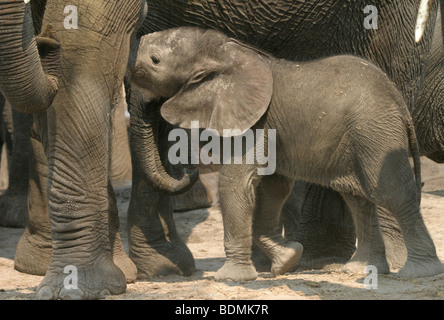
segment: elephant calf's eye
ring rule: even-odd
[[[160,59],[159,58],[155,56],[151,56],[152,63],[155,65],[158,65],[160,63]]]

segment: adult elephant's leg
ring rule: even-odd
[[[381,231],[378,220],[377,209],[376,205],[364,198],[350,194],[342,194],[352,214],[355,225],[357,244],[358,242],[357,249],[348,263],[344,265],[344,270],[360,273],[364,273],[366,265],[374,265],[380,274],[385,274],[391,272],[386,258],[385,247]]]
[[[206,183],[202,178],[202,171],[200,166],[199,168],[199,177],[196,182],[191,189],[184,193],[177,195],[173,196],[174,208],[175,211],[186,211],[198,209],[211,207],[213,203],[213,197],[212,193],[210,189]]]
[[[138,270],[138,278],[145,280],[160,275],[177,274],[187,276],[192,274],[195,270],[195,264],[194,259],[190,251],[186,245],[178,235],[176,229],[173,218],[173,204],[172,197],[156,191],[152,185],[148,184],[141,173],[136,157],[132,157],[133,161],[133,174],[131,199],[128,211],[128,224],[130,251],[129,252],[130,257],[136,265]],[[167,146],[167,141],[166,136],[159,141],[159,146]],[[165,147],[159,147],[164,150],[159,150],[160,154],[165,154]],[[132,145],[131,148],[136,148],[139,146]]]
[[[108,183],[109,209],[109,235],[111,247],[112,251],[113,261],[122,271],[125,275],[127,283],[130,283],[135,281],[137,277],[137,269],[133,262],[128,257],[124,250],[119,231],[120,231],[120,224],[118,214],[118,210],[116,198],[111,182]]]
[[[52,250],[50,223],[48,214],[47,195],[48,161],[41,141],[46,139],[44,130],[42,136],[37,133],[37,128],[46,128],[46,114],[36,115],[36,120],[31,129],[30,150],[30,166],[28,201],[28,221],[24,232],[17,246],[15,257],[15,269],[22,272],[38,275],[45,275],[49,266]],[[111,184],[108,185],[109,203],[109,235],[111,242],[114,263],[123,271],[128,283],[135,281],[137,270],[124,251],[119,234],[119,229],[118,210],[114,193]]]
[[[61,78],[59,91],[47,111],[48,119],[48,142],[45,146],[49,166],[48,183],[48,203],[53,249],[50,265],[44,278],[37,289],[37,297],[45,299],[70,298],[89,299],[98,298],[108,294],[118,294],[125,292],[126,282],[124,273],[114,264],[109,236],[109,165],[112,110],[118,100],[129,57],[130,41],[138,22],[146,11],[145,1],[139,0],[115,1],[104,0],[84,1],[75,0],[70,3],[77,8],[77,28],[65,28],[66,15],[64,11],[66,4],[60,1],[48,0],[42,25],[53,24],[61,44]],[[63,286],[69,270],[75,279],[77,289]]]
[[[19,271],[31,274],[40,275],[45,275],[49,265],[52,251],[51,232],[48,213],[47,196],[47,187],[48,163],[42,141],[46,140],[45,131],[39,132],[37,128],[46,128],[46,114],[40,114],[35,116],[34,123],[31,128],[30,146],[29,175],[29,187],[27,200],[28,208],[28,217],[26,227],[17,245],[14,263],[14,267]]]
[[[0,93],[1,118],[2,126],[1,131],[2,129],[2,141],[6,146],[7,155],[8,159],[12,155],[13,139],[13,117],[11,104],[7,105],[6,100]],[[11,163],[10,159],[8,161],[8,170]]]
[[[28,177],[29,167],[29,150],[30,130],[33,120],[32,115],[24,114],[14,109],[6,102],[5,107],[11,109],[12,115],[13,132],[12,151],[9,160],[9,183],[7,191],[0,197],[0,225],[8,227],[25,227],[27,216],[27,199],[29,176]]]
[[[111,123],[110,114],[111,102],[107,94],[108,89],[86,78],[84,82],[61,89],[55,99],[53,106],[48,111],[48,146],[46,150],[49,168],[48,183],[48,197],[53,249],[50,266],[43,280],[37,290],[38,297],[44,299],[98,298],[108,294],[123,293],[126,287],[126,280],[124,274],[113,262],[109,234],[109,208],[108,179]],[[64,283],[64,274],[67,270],[75,270],[77,289],[65,288]],[[94,97],[94,108],[91,105],[90,97]],[[77,97],[71,101],[69,97]]]
[[[328,264],[337,263],[344,263],[348,261],[355,250],[356,237],[352,218],[347,206],[340,195],[336,192],[328,188],[297,181],[294,186],[292,191],[286,202],[282,212],[282,221],[286,238],[299,242],[304,246],[304,251],[301,259],[297,266],[299,268],[321,268]]]
[[[438,14],[433,39],[433,46],[430,61],[427,66],[423,84],[420,94],[416,102],[412,115],[413,120],[415,127],[415,131],[419,145],[421,154],[426,156],[437,163],[444,163],[444,109],[443,104],[444,92],[444,62],[442,34],[441,14]]]
[[[8,135],[6,122],[4,118],[4,111],[5,99],[0,92],[0,159],[0,163],[1,167],[0,171],[0,188],[4,190],[7,189],[8,181],[8,170],[7,165],[9,165],[9,161],[6,159],[9,155],[10,150],[12,150],[12,140],[8,147],[6,140]],[[3,164],[2,162],[3,159]]]
[[[125,116],[126,104],[124,91],[122,88],[122,94],[117,105],[114,115],[112,138],[111,174],[111,181],[130,181],[132,177],[132,168],[128,134],[128,124]]]

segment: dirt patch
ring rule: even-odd
[[[157,278],[147,282],[137,282],[128,286],[125,294],[108,297],[109,300],[124,299],[153,299],[157,300],[206,299],[210,300],[215,299],[278,300],[295,299],[305,300],[336,299],[432,299],[444,300],[444,274],[423,278],[400,279],[394,273],[378,276],[377,289],[366,289],[364,285],[365,274],[349,274],[340,271],[341,266],[330,266],[322,270],[309,270],[287,274],[274,278],[267,272],[259,273],[257,280],[249,282],[217,282],[213,280],[214,273],[223,265],[224,259],[222,218],[215,198],[216,205],[209,209],[175,213],[175,219],[179,232],[188,245],[195,258],[197,271],[191,277],[170,276]],[[24,229],[0,228],[0,299],[35,299],[35,290],[42,277],[23,274],[13,269],[13,259],[16,245]],[[423,180],[425,184],[423,189],[422,208],[423,217],[436,246],[439,258],[444,262],[444,165],[437,165],[423,158]],[[117,193],[121,215],[122,229],[126,230],[126,219],[125,214],[129,199],[129,187],[120,186]],[[217,176],[211,174],[206,177],[210,185],[215,185]],[[122,237],[127,249],[127,232],[122,231]]]

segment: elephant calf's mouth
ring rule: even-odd
[[[129,79],[131,83],[136,84],[138,87],[146,89],[147,83],[149,83],[149,75],[144,68],[143,68],[139,66],[137,66],[129,68]]]

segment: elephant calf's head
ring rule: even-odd
[[[258,52],[229,38],[218,31],[187,27],[182,27],[154,33],[144,36],[141,41],[137,59],[134,67],[131,71],[131,78],[135,84],[152,92],[156,95],[167,99],[161,109],[161,116],[170,123],[186,129],[191,128],[191,121],[198,121],[203,128],[215,129],[223,136],[223,129],[239,129],[243,131],[255,124],[266,111],[271,100],[273,84],[271,71],[265,57]]]
[[[176,94],[187,80],[191,77],[190,72],[190,66],[199,63],[197,53],[200,40],[203,35],[203,31],[195,28],[185,28],[183,29],[174,29],[162,32],[158,32],[142,37],[135,66],[131,71],[131,80],[140,87],[148,89],[158,96],[165,98],[170,98]]]

